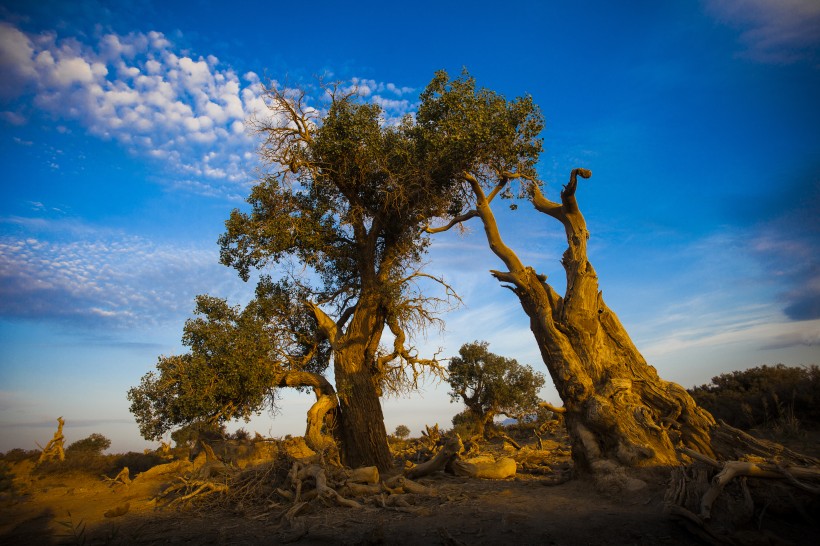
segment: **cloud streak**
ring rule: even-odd
[[[706,11],[720,21],[741,30],[740,41],[745,46],[744,56],[756,61],[765,63],[786,64],[807,60],[816,64],[820,59],[820,5],[816,0],[706,0]]]

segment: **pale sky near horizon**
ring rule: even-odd
[[[421,91],[439,68],[455,75],[465,66],[481,85],[509,97],[530,93],[547,118],[540,172],[553,199],[574,166],[593,170],[577,194],[591,232],[590,255],[607,301],[662,377],[691,387],[724,372],[780,362],[792,366],[820,364],[820,50],[820,2],[813,0],[704,0],[699,2],[603,1],[344,3],[317,0],[306,7],[284,2],[128,1],[30,2],[5,0],[0,7],[0,240],[0,451],[46,444],[62,414],[68,443],[98,431],[113,440],[112,451],[140,450],[150,444],[140,438],[124,393],[155,365],[157,356],[185,351],[179,340],[197,294],[208,293],[241,305],[254,289],[218,262],[217,239],[232,208],[241,207],[256,173],[255,137],[245,132],[244,119],[262,108],[259,83],[268,79],[295,85],[321,75],[356,85],[391,118],[413,112]],[[453,355],[464,342],[487,340],[491,350],[546,372],[518,301],[487,274],[501,265],[489,252],[478,224],[467,235],[448,234],[434,238],[427,271],[443,275],[459,292],[466,305],[444,317],[446,329],[417,340],[422,352]],[[517,211],[498,209],[504,239],[561,289],[560,256],[565,246],[561,226],[522,203]],[[446,385],[429,385],[411,398],[383,401],[388,432],[405,423],[416,435],[425,423],[447,426],[461,404],[450,404]],[[282,391],[281,412],[241,426],[270,435],[302,434],[310,395]],[[560,402],[551,386],[542,396]]]

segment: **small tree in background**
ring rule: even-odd
[[[103,435],[98,433],[93,433],[86,438],[85,438],[72,443],[66,449],[67,456],[75,453],[79,453],[100,455],[111,446],[111,440],[107,438]]]
[[[407,426],[403,425],[398,425],[395,430],[393,435],[401,439],[404,439],[408,437],[410,433],[410,429]]]
[[[476,341],[462,346],[459,351],[459,356],[452,358],[448,367],[451,401],[462,400],[467,407],[466,418],[474,422],[476,435],[484,435],[487,427],[496,415],[504,415],[517,419],[528,413],[535,412],[539,403],[538,392],[545,383],[545,376],[526,365],[520,365],[516,360],[497,355],[489,352],[487,342]]]

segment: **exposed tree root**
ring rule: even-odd
[[[806,508],[820,492],[820,460],[791,451],[775,443],[757,439],[720,421],[713,432],[713,447],[720,460],[702,454],[687,448],[679,448],[680,453],[694,460],[691,465],[675,468],[665,499],[666,511],[684,524],[695,534],[714,543],[737,543],[741,534],[747,539],[751,532],[771,537],[771,533],[762,529],[763,518],[774,512],[806,517]]]

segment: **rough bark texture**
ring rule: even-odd
[[[483,222],[491,250],[508,266],[508,271],[492,271],[493,275],[516,294],[530,319],[530,325],[547,368],[564,403],[566,424],[572,443],[573,457],[580,467],[594,470],[597,462],[610,461],[629,467],[677,463],[676,446],[684,446],[707,455],[713,454],[710,444],[710,429],[715,423],[710,414],[699,408],[682,386],[662,380],[639,352],[615,314],[605,304],[598,286],[598,278],[587,257],[588,230],[575,198],[578,176],[589,178],[590,171],[575,169],[561,194],[561,203],[550,202],[534,184],[532,199],[536,209],[561,222],[565,228],[568,246],[562,260],[567,279],[565,296],[561,297],[533,268],[524,266],[512,250],[502,241],[488,200],[476,179],[466,175],[477,197],[476,212]]]
[[[334,388],[323,375],[309,372],[288,370],[283,372],[278,382],[279,387],[312,387],[317,399],[307,413],[307,423],[305,435],[306,444],[313,450],[319,452],[333,450],[337,447],[332,437],[321,433],[327,415],[337,408],[338,400]]]
[[[392,467],[392,459],[389,449],[383,415],[379,397],[380,391],[374,371],[383,326],[385,321],[376,299],[363,294],[344,331],[316,306],[312,306],[320,329],[331,342],[338,401],[337,424],[334,431],[340,444],[341,462],[348,467],[375,466],[382,472]]]

